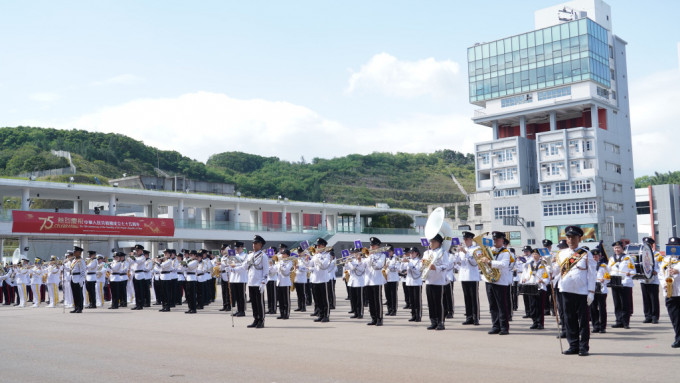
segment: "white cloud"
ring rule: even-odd
[[[92,82],[90,85],[94,86],[113,85],[130,85],[139,83],[144,81],[142,78],[135,75],[129,74],[122,74],[104,80]]]
[[[431,152],[441,149],[451,149],[468,153],[472,151],[474,142],[491,139],[490,130],[473,124],[468,115],[459,114],[443,115],[415,115],[404,120],[383,122],[371,127],[352,127],[328,119],[305,107],[289,103],[258,99],[246,100],[235,99],[223,94],[204,92],[197,92],[173,98],[136,100],[117,106],[109,107],[62,124],[44,124],[36,121],[31,123],[37,126],[54,126],[58,128],[120,133],[142,141],[146,144],[168,150],[175,150],[189,157],[204,161],[212,154],[230,151],[241,151],[266,156],[274,156],[291,161],[299,161],[302,155],[308,161],[315,157],[328,158],[343,156],[353,153],[367,154],[374,152]]]
[[[61,97],[58,94],[50,92],[39,92],[28,95],[30,100],[41,102],[52,102],[57,100]]]
[[[459,72],[459,64],[450,60],[440,61],[431,58],[415,61],[401,61],[387,53],[381,53],[374,56],[357,72],[351,74],[346,92],[351,93],[362,90],[378,92],[388,96],[404,98],[411,98],[426,95],[441,96],[454,95],[460,91],[460,87],[456,85]]]
[[[680,142],[680,130],[677,126],[680,119],[680,110],[677,105],[680,98],[680,70],[671,70],[650,75],[630,83],[630,100],[633,152],[636,177],[653,174],[655,171],[660,172],[675,171],[680,170],[680,162],[674,154],[678,152],[678,142]]]

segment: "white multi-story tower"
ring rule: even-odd
[[[493,140],[475,144],[477,190],[491,192],[492,229],[509,232],[513,245],[539,244],[544,237],[556,242],[564,236],[564,228],[575,223],[586,231],[585,242],[604,240],[608,246],[615,239],[637,239],[633,168],[626,60],[626,42],[612,33],[611,8],[602,0],[575,0],[535,12],[535,30],[490,42],[477,44],[468,49],[469,89],[470,102],[483,108],[474,113],[473,122],[493,128]]]

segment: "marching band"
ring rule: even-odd
[[[82,259],[83,249],[77,246],[61,260],[54,256],[44,263],[39,257],[31,264],[25,255],[18,264],[0,268],[0,298],[3,304],[24,307],[30,299],[37,308],[43,300],[50,309],[61,303],[73,313],[82,313],[85,303],[87,308],[97,308],[110,301],[109,309],[118,309],[134,302],[133,311],[150,307],[152,284],[156,303],[163,306],[159,312],[169,312],[178,305],[188,304],[187,314],[193,314],[215,300],[217,283],[221,286],[223,309],[234,317],[245,316],[246,284],[253,318],[250,328],[264,328],[266,314],[278,314],[277,320],[291,318],[291,294],[296,291],[297,305],[293,312],[305,312],[308,301],[306,285],[311,284],[315,322],[329,322],[335,293],[332,278],[339,266],[347,285],[351,318],[361,319],[364,315],[364,302],[368,301],[371,320],[368,325],[383,326],[383,285],[388,316],[396,315],[398,304],[397,293],[399,281],[402,277],[404,297],[410,310],[409,322],[421,322],[423,287],[424,283],[431,330],[445,330],[445,319],[453,316],[445,302],[448,288],[453,288],[454,273],[458,274],[464,299],[465,312],[463,325],[480,325],[479,281],[484,279],[491,317],[490,334],[510,334],[510,312],[519,309],[511,292],[515,281],[519,295],[524,297],[525,309],[532,322],[531,330],[545,329],[545,318],[552,297],[560,331],[569,344],[564,354],[590,355],[590,333],[607,333],[607,294],[611,291],[616,322],[609,327],[629,329],[632,310],[632,281],[639,278],[644,300],[644,323],[656,324],[659,320],[658,294],[661,289],[675,334],[673,348],[680,348],[680,290],[678,253],[662,255],[654,250],[654,240],[645,237],[644,242],[652,250],[653,270],[649,278],[640,277],[641,263],[635,256],[625,253],[621,242],[613,242],[614,254],[608,258],[602,247],[591,249],[579,245],[583,232],[577,225],[565,228],[566,241],[554,251],[524,247],[524,257],[515,257],[506,246],[505,232],[492,232],[492,244],[468,231],[462,233],[462,243],[451,246],[450,233],[443,229],[427,240],[428,247],[422,256],[418,247],[398,249],[382,243],[377,237],[370,237],[369,248],[359,247],[344,250],[341,258],[334,260],[334,252],[322,237],[312,246],[289,249],[285,244],[265,250],[266,240],[257,234],[252,240],[252,252],[246,252],[244,242],[222,244],[221,255],[213,258],[207,251],[165,249],[162,256],[154,258],[139,244],[128,254],[116,251],[110,261],[92,251],[87,260]],[[680,248],[680,237],[670,237],[667,246]],[[268,295],[268,285],[273,281],[275,290]]]

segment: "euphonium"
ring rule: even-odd
[[[478,265],[480,271],[489,282],[497,282],[500,278],[501,274],[500,270],[496,268],[493,268],[488,264],[481,261],[485,258],[491,260],[493,259],[487,247],[483,245],[483,236],[489,233],[484,233],[480,235],[473,238],[473,240],[480,248],[473,250],[473,255]]]
[[[291,285],[290,290],[292,293],[295,289],[295,284],[296,272],[295,270],[297,266],[298,262],[298,258],[296,257],[292,259],[291,260],[292,264],[290,276]]]

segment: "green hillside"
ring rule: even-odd
[[[20,173],[68,166],[67,160],[50,154],[50,150],[70,151],[78,172],[75,182],[94,183],[94,175],[104,182],[109,178],[117,178],[123,175],[154,174],[157,166],[167,173],[181,175],[198,180],[233,183],[244,196],[266,198],[284,197],[294,200],[366,205],[386,203],[393,207],[416,209],[424,211],[429,204],[463,201],[464,197],[452,181],[449,174],[454,174],[469,193],[474,191],[474,165],[473,156],[446,150],[429,154],[387,153],[375,153],[367,155],[352,154],[344,157],[329,159],[314,158],[311,162],[288,162],[273,158],[238,152],[229,152],[212,155],[206,164],[186,157],[175,151],[162,151],[123,135],[87,132],[82,130],[63,130],[26,127],[0,128],[0,176],[14,176]],[[64,181],[67,176],[45,178],[54,181]]]

